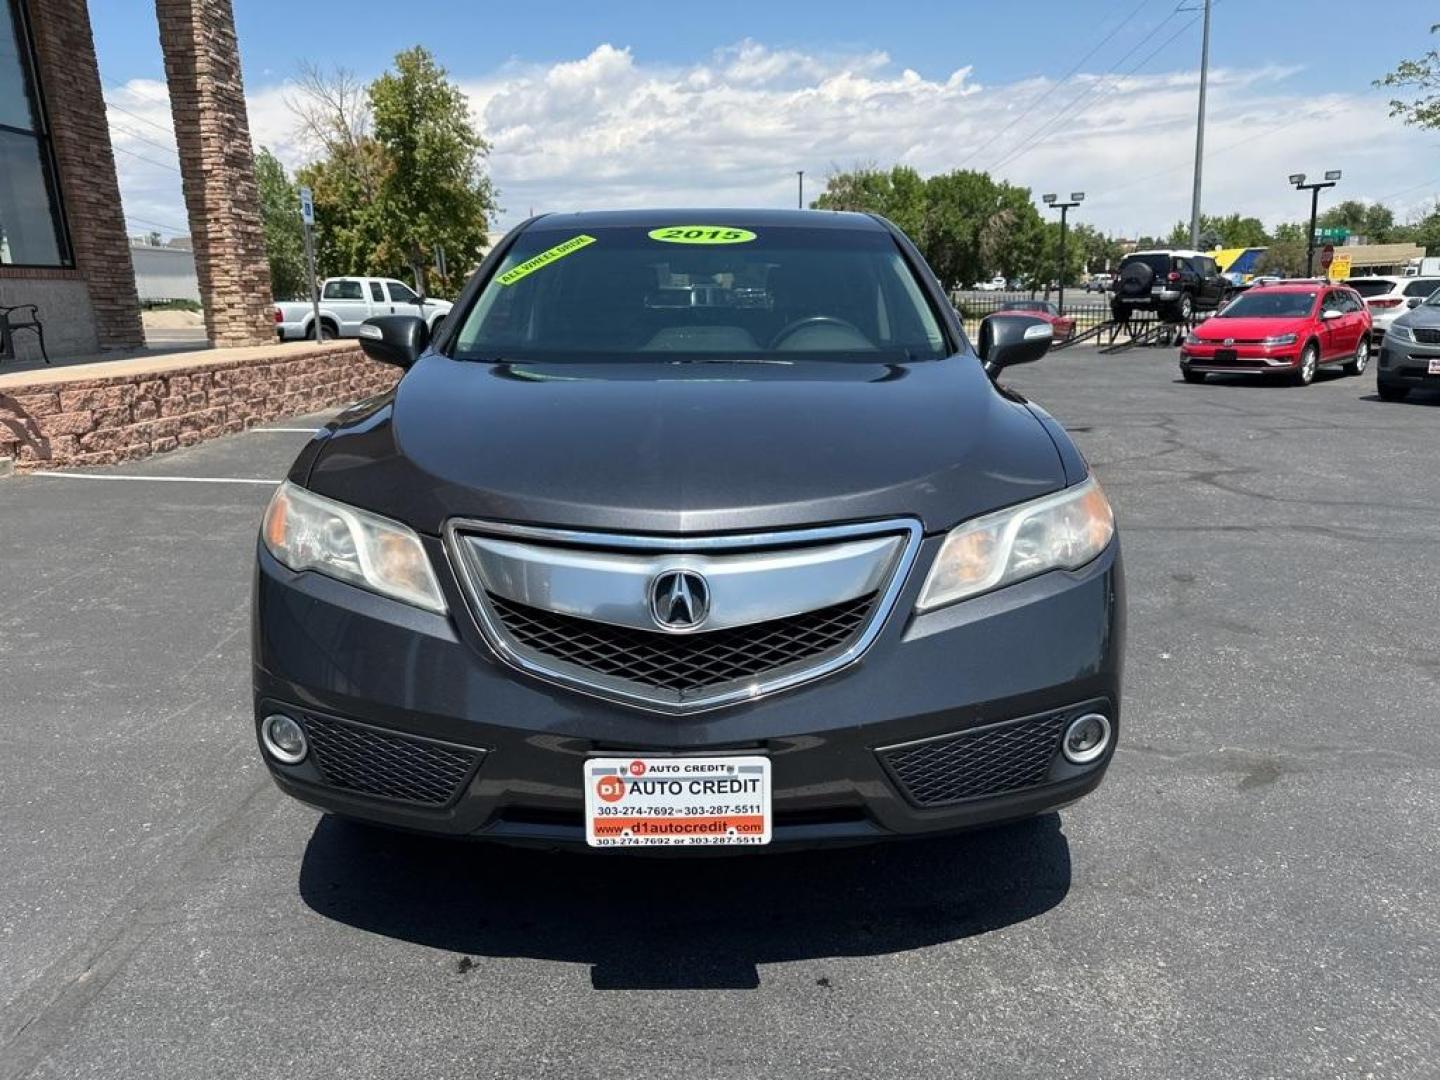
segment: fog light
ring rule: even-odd
[[[283,714],[272,714],[264,719],[261,726],[261,737],[264,748],[273,757],[284,764],[293,765],[303,760],[308,750],[308,745],[303,730],[295,720]]]
[[[1092,712],[1075,719],[1066,730],[1062,745],[1064,756],[1073,764],[1088,764],[1102,756],[1108,747],[1111,736],[1111,724],[1105,716]]]

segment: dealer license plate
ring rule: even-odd
[[[729,757],[652,757],[596,758],[585,761],[586,839],[591,847],[763,845],[771,840],[771,794],[770,759],[758,756]]]
[[[1440,375],[1440,358],[1431,358],[1428,362],[1428,374],[1433,375]]]

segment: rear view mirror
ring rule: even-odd
[[[1049,321],[1022,314],[993,314],[982,320],[979,331],[978,355],[992,374],[1004,368],[1039,360],[1049,349],[1053,340],[1053,329]]]
[[[386,315],[369,318],[360,326],[359,341],[362,349],[371,359],[405,369],[411,366],[428,345],[430,333],[425,322],[418,317],[406,315]]]

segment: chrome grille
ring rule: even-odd
[[[607,699],[673,713],[688,713],[749,700],[826,675],[858,659],[874,641],[896,601],[920,546],[921,529],[917,520],[898,520],[749,534],[666,536],[587,533],[534,526],[459,520],[446,524],[445,541],[481,633],[498,657],[524,672]],[[682,620],[660,613],[667,587],[682,575],[690,582]],[[691,599],[699,615],[689,620]]]
[[[1054,713],[1007,722],[881,751],[882,758],[909,799],[920,806],[937,806],[1036,786],[1045,780],[1058,750],[1063,727],[1070,713]]]
[[[311,757],[324,782],[338,788],[387,799],[432,806],[448,805],[458,795],[482,753],[312,714],[303,714],[302,720],[310,746]]]
[[[1412,327],[1411,331],[1416,341],[1425,344],[1440,344],[1440,328],[1422,327]]]
[[[765,674],[839,650],[855,638],[874,606],[875,594],[794,616],[735,628],[679,635],[637,630],[549,612],[489,597],[493,610],[517,642],[537,652],[603,675],[684,695]]]

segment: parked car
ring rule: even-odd
[[[1062,314],[1055,302],[1042,300],[1021,300],[1002,301],[997,311],[1023,313],[1045,320],[1051,324],[1054,340],[1058,342],[1070,341],[1075,335],[1076,321],[1073,316]]]
[[[1408,309],[1391,323],[1381,343],[1377,379],[1377,389],[1380,397],[1387,401],[1402,401],[1415,389],[1440,389],[1440,292],[1433,292],[1425,300]]]
[[[864,214],[775,211],[557,213],[519,225],[487,257],[434,340],[413,316],[371,318],[359,340],[369,356],[407,369],[395,389],[338,417],[304,449],[266,511],[258,547],[253,615],[254,730],[264,762],[285,792],[338,814],[425,832],[600,847],[849,842],[942,832],[1051,811],[1096,788],[1110,762],[1119,726],[1124,580],[1108,500],[1062,426],[997,380],[1010,365],[1039,359],[1052,339],[1050,324],[1022,313],[986,318],[975,349],[917,249],[892,225]],[[689,307],[648,301],[672,284],[705,285]],[[738,286],[766,291],[766,304],[735,305],[729,293]]]
[[[433,331],[452,306],[449,301],[426,298],[422,306],[418,295],[406,284],[395,279],[360,277],[327,278],[322,285],[319,309],[319,336],[322,340],[359,337],[359,327],[372,316],[394,314],[411,314],[421,318]],[[282,341],[317,337],[313,304],[308,301],[284,301],[274,304],[274,314],[277,336]]]
[[[1374,343],[1378,344],[1394,321],[1412,307],[1416,306],[1440,287],[1440,277],[1414,277],[1382,275],[1348,279],[1346,283],[1360,294],[1372,316],[1372,334]]]
[[[1111,304],[1113,318],[1124,322],[1136,311],[1155,311],[1161,319],[1170,322],[1188,323],[1197,312],[1216,310],[1228,298],[1230,287],[1212,256],[1201,252],[1184,250],[1153,250],[1126,255],[1118,268]]]
[[[1180,368],[1185,382],[1204,382],[1207,372],[1268,376],[1287,374],[1296,385],[1309,386],[1322,364],[1342,363],[1347,374],[1360,375],[1367,367],[1370,354],[1370,316],[1358,293],[1347,287],[1307,282],[1255,287],[1232,299],[1220,312],[1196,326],[1186,337],[1180,352]]]
[[[1006,279],[1002,276],[996,276],[988,281],[976,283],[973,287],[974,290],[981,291],[1005,291],[1010,286]]]
[[[1114,280],[1114,275],[1107,273],[1095,273],[1086,278],[1084,289],[1086,293],[1095,292],[1105,292],[1109,290]]]

